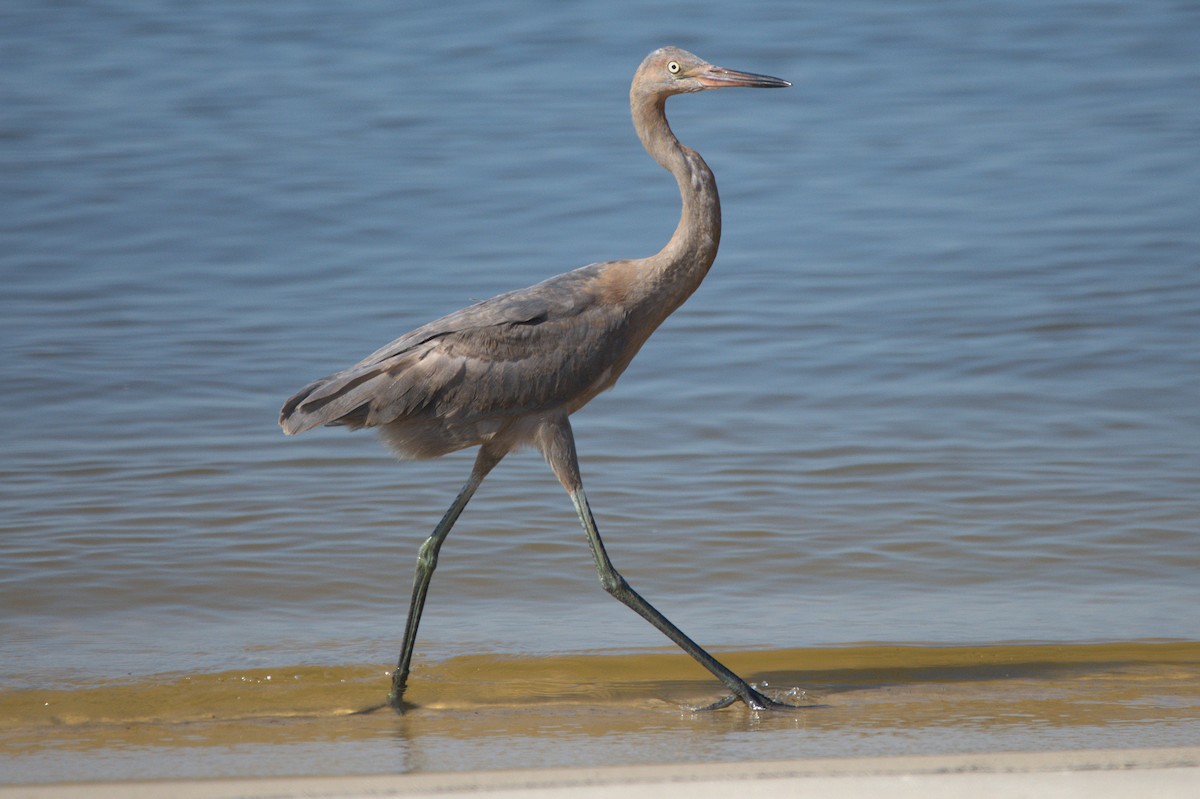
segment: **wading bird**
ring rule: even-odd
[[[609,561],[583,489],[569,417],[599,393],[612,387],[653,331],[697,289],[715,259],[721,231],[721,215],[714,175],[698,153],[678,142],[665,117],[665,100],[673,95],[726,87],[778,88],[791,85],[778,78],[718,68],[681,49],[668,47],[652,52],[639,66],[630,88],[633,125],[646,151],[676,178],[682,197],[682,215],[674,234],[661,252],[647,258],[596,263],[567,272],[525,289],[505,293],[450,314],[402,336],[351,367],[305,386],[285,403],[279,417],[284,433],[294,435],[320,425],[377,428],[390,448],[401,458],[431,458],[472,446],[480,447],[468,480],[431,535],[421,546],[401,651],[387,702],[399,709],[409,674],[419,621],[442,543],[485,476],[516,446],[531,444],[538,448],[569,495],[584,527],[603,589],[639,614],[715,675],[734,695],[713,708],[741,699],[752,710],[792,707],[768,698],[715,659],[634,591]]]

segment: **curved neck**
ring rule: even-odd
[[[641,97],[631,93],[631,105],[634,127],[647,152],[676,178],[681,193],[682,211],[679,223],[670,240],[660,252],[642,261],[648,288],[655,293],[656,301],[662,304],[663,318],[681,304],[698,287],[715,259],[721,234],[721,217],[719,197],[713,173],[697,152],[680,144],[665,119],[665,97]]]

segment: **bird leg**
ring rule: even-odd
[[[470,477],[432,533],[419,549],[415,577],[398,665],[392,675],[392,686],[387,699],[388,704],[399,709],[410,671],[416,636],[430,581],[437,564],[438,554],[443,543],[468,502],[486,476],[502,458],[507,450],[492,453],[486,446],[481,448],[476,458]]]
[[[584,492],[581,486],[575,489],[568,489],[590,544],[601,584],[605,591],[644,618],[719,679],[735,695],[727,700],[721,700],[702,709],[721,709],[739,698],[752,710],[795,709],[793,705],[778,702],[765,696],[698,645],[634,590],[630,586],[609,560]]]
[[[600,582],[605,591],[645,619],[720,680],[732,693],[752,710],[797,709],[792,705],[778,702],[765,696],[717,660],[678,628],[633,589],[611,563],[606,551],[582,486],[572,432],[567,420],[564,416],[553,428],[544,430],[538,445],[571,498],[589,541]],[[733,702],[731,697],[729,701],[721,700],[703,709],[719,709]]]

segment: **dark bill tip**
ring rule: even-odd
[[[706,88],[739,87],[768,88],[781,88],[790,87],[791,83],[785,80],[770,76],[753,73],[730,70],[718,67],[709,67],[694,77]]]

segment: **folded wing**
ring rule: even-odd
[[[598,264],[568,272],[529,288],[497,296],[451,314],[400,337],[353,366],[305,386],[284,404],[279,420],[285,434],[296,434],[320,425],[381,426],[418,415],[450,423],[523,414],[553,408],[587,392],[612,369],[612,362],[625,347],[627,320],[619,306],[598,301],[597,280],[606,265]]]

